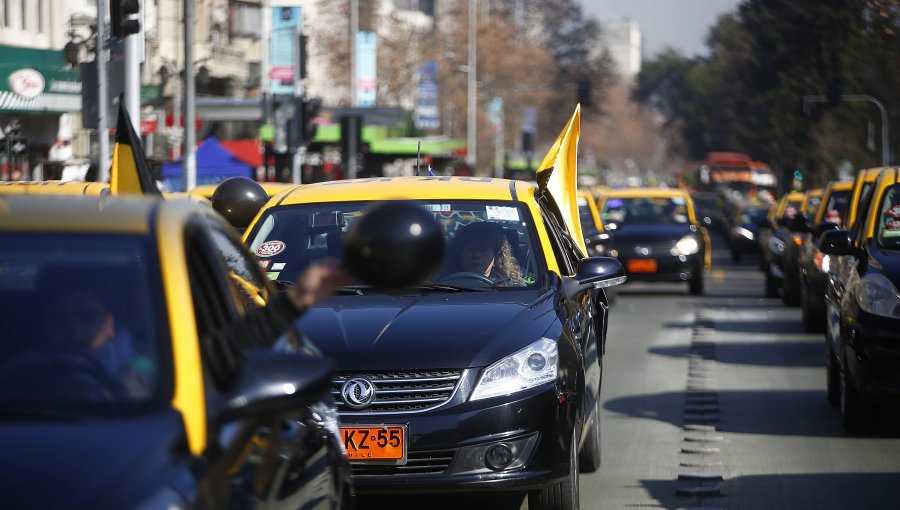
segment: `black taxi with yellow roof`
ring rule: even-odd
[[[342,434],[358,492],[482,490],[529,491],[529,508],[578,508],[578,470],[595,471],[600,464],[600,386],[607,320],[607,303],[603,288],[625,280],[620,263],[608,257],[586,258],[576,209],[560,207],[550,184],[489,178],[425,176],[359,179],[308,184],[283,193],[268,202],[243,237],[272,279],[286,285],[313,260],[341,256],[346,234],[372,204],[384,201],[414,201],[439,221],[448,248],[441,269],[427,282],[402,292],[389,292],[364,284],[353,284],[303,316],[299,325],[307,336],[339,365],[332,387],[338,406]]]
[[[878,175],[855,208],[856,216],[850,230],[833,230],[822,234],[819,250],[835,259],[830,266],[829,281],[825,295],[826,309],[826,369],[827,395],[830,402],[839,406],[844,427],[852,433],[877,429],[879,412],[883,406],[895,409],[900,398],[900,288],[900,168],[886,167],[879,170]]]
[[[163,200],[138,197],[45,196],[1,194],[0,199],[0,413],[0,447],[15,464],[0,481],[0,488],[8,500],[36,508],[222,508],[240,502],[263,502],[273,508],[295,508],[309,502],[340,506],[352,492],[338,437],[328,385],[331,371],[323,356],[292,329],[270,344],[234,356],[242,346],[209,341],[210,336],[269,300],[275,291],[232,230],[212,209],[188,200]]]
[[[628,188],[609,191],[602,196],[598,205],[607,238],[603,240],[606,253],[622,261],[630,281],[671,282],[687,281],[690,294],[702,295],[704,287],[704,271],[709,268],[711,260],[711,247],[707,230],[698,222],[692,197],[684,189],[642,188]]]

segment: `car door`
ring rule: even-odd
[[[304,409],[284,415],[261,415],[254,419],[233,421],[220,427],[210,424],[209,435],[213,447],[208,455],[209,467],[204,483],[210,507],[253,507],[264,502],[267,508],[318,508],[330,504],[332,499],[315,493],[335,487],[324,462],[312,467],[314,460],[323,457],[325,440]],[[260,306],[268,297],[266,284],[255,260],[220,223],[205,217],[191,226],[188,246],[189,270],[200,336],[226,326],[255,306]],[[203,345],[205,368],[221,371],[234,364],[224,358],[241,359],[235,352],[247,346],[211,345]],[[207,377],[206,391],[209,408],[207,415],[215,417],[217,410],[227,397],[227,390]],[[313,473],[326,477],[317,484]]]

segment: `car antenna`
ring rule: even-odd
[[[421,163],[421,141],[420,139],[417,143],[417,156],[416,171],[414,175],[419,176],[420,167]]]

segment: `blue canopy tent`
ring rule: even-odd
[[[214,184],[230,177],[239,176],[253,178],[253,168],[235,157],[221,145],[216,137],[210,136],[199,145],[196,155],[196,184]],[[163,163],[161,174],[161,178],[167,190],[176,191],[184,191],[183,170],[183,159],[176,162]]]

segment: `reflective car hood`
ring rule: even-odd
[[[538,339],[556,318],[551,290],[505,290],[493,292],[433,293],[396,296],[372,293],[362,296],[337,296],[306,312],[299,321],[300,330],[327,355],[335,359],[340,370],[449,369],[484,366]]]
[[[173,474],[173,449],[179,438],[183,438],[183,427],[179,413],[167,411],[159,414],[134,419],[67,421],[6,420],[0,427],[0,448],[8,462],[0,481],[0,491],[6,501],[22,503],[31,508],[116,508],[135,507],[169,482]],[[187,469],[182,467],[181,474],[187,476]]]
[[[670,240],[674,242],[689,234],[694,233],[689,224],[667,225],[629,225],[625,224],[614,230],[609,231],[610,236],[617,242],[622,243],[651,242],[658,242]]]

